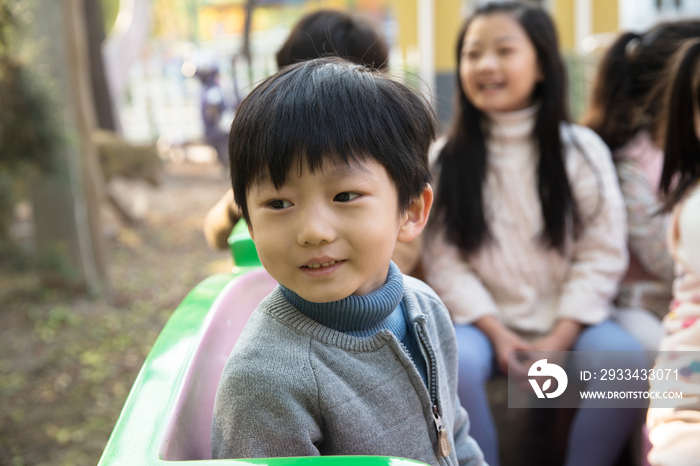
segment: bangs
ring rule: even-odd
[[[399,202],[402,206],[418,195],[429,180],[427,154],[435,132],[434,114],[422,99],[404,86],[363,66],[332,59],[310,61],[285,68],[256,88],[240,106],[231,128],[229,147],[235,201],[247,212],[241,201],[245,200],[245,191],[253,185],[269,179],[278,190],[283,185],[293,169],[301,173],[305,167],[312,173],[329,163],[337,165],[358,163],[373,159],[382,164],[399,189]],[[401,184],[408,187],[402,195]]]
[[[377,87],[371,74],[358,67],[363,82],[352,81],[340,83],[311,72],[306,80],[297,79],[287,88],[282,81],[261,91],[261,101],[257,104],[268,110],[257,114],[248,128],[250,137],[255,138],[245,155],[246,171],[254,183],[269,179],[277,189],[286,182],[288,174],[293,170],[300,174],[305,166],[312,174],[326,163],[337,164],[347,164],[364,161],[372,154],[386,153],[392,138],[384,129],[385,122],[372,104],[379,100]],[[275,89],[282,86],[286,88],[283,92]],[[339,73],[347,73],[347,70],[333,70]]]

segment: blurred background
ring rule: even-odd
[[[359,12],[377,25],[391,46],[390,71],[418,91],[427,93],[435,102],[443,129],[449,121],[455,84],[455,41],[460,24],[477,1],[457,0],[0,0],[0,465],[91,465],[97,462],[141,364],[170,314],[193,286],[211,274],[231,270],[229,253],[208,249],[202,233],[202,218],[229,187],[225,156],[226,134],[238,103],[261,80],[276,70],[275,54],[298,19],[319,7]],[[555,20],[569,68],[571,108],[574,120],[582,115],[597,61],[620,30],[643,30],[660,21],[700,16],[700,0],[540,0]]]

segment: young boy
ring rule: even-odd
[[[287,67],[262,83],[241,104],[231,128],[229,150],[234,198],[246,219],[263,266],[280,284],[252,315],[226,364],[217,394],[212,425],[212,456],[220,458],[331,455],[379,455],[405,457],[435,465],[483,465],[481,450],[468,434],[468,418],[456,395],[457,357],[454,331],[447,312],[437,295],[424,283],[402,275],[390,259],[397,241],[410,241],[423,230],[433,200],[427,156],[435,131],[434,115],[426,103],[404,86],[365,67],[334,59],[318,59]]]

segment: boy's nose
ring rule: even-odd
[[[318,245],[324,243],[331,243],[336,239],[337,233],[331,218],[331,214],[323,209],[313,209],[301,217],[298,232],[298,243],[303,246],[308,245]]]

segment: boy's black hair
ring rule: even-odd
[[[660,79],[667,64],[674,53],[685,40],[700,37],[700,20],[686,20],[659,24],[642,34],[631,32],[623,33],[608,50],[599,65],[590,104],[581,122],[595,131],[613,151],[623,146],[640,130],[649,128],[657,141],[662,128],[660,117],[664,91],[664,83]]]
[[[309,14],[301,19],[292,30],[283,46],[278,52],[276,57],[279,68],[306,60],[335,55],[353,62],[377,69],[383,69],[387,67],[389,59],[389,49],[386,40],[368,21],[345,12],[333,10],[320,10]]]
[[[513,1],[495,1],[481,4],[465,22],[460,31],[456,49],[457,63],[456,71],[457,97],[456,108],[449,137],[438,158],[440,173],[435,201],[436,221],[431,222],[431,228],[444,223],[447,240],[456,245],[465,256],[474,253],[491,238],[484,210],[483,190],[486,177],[487,158],[486,139],[488,135],[487,118],[467,97],[461,84],[460,71],[464,41],[471,22],[478,17],[503,13],[515,19],[524,30],[536,50],[538,63],[544,77],[534,88],[533,101],[539,104],[533,132],[540,154],[537,170],[538,190],[544,224],[541,240],[547,246],[563,251],[567,236],[571,230],[575,238],[580,232],[582,223],[577,205],[573,196],[565,167],[565,156],[560,130],[561,123],[569,121],[565,70],[563,60],[559,52],[556,30],[550,16],[538,5]]]
[[[429,181],[428,151],[436,130],[436,121],[433,109],[424,99],[402,84],[379,72],[335,58],[324,58],[301,63],[284,68],[265,80],[244,99],[236,113],[229,136],[229,156],[234,199],[241,208],[244,218],[250,222],[246,199],[247,192],[256,183],[270,179],[276,188],[281,188],[291,169],[302,170],[305,165],[312,172],[322,168],[324,163],[345,164],[373,159],[384,166],[397,189],[400,210],[405,211],[413,200],[419,196]]]
[[[664,164],[660,184],[660,190],[665,195],[664,211],[670,211],[700,179],[700,139],[695,128],[695,113],[700,107],[700,39],[694,39],[685,43],[674,56],[670,64],[669,73],[664,77],[669,83],[666,94],[663,111],[665,126]]]

